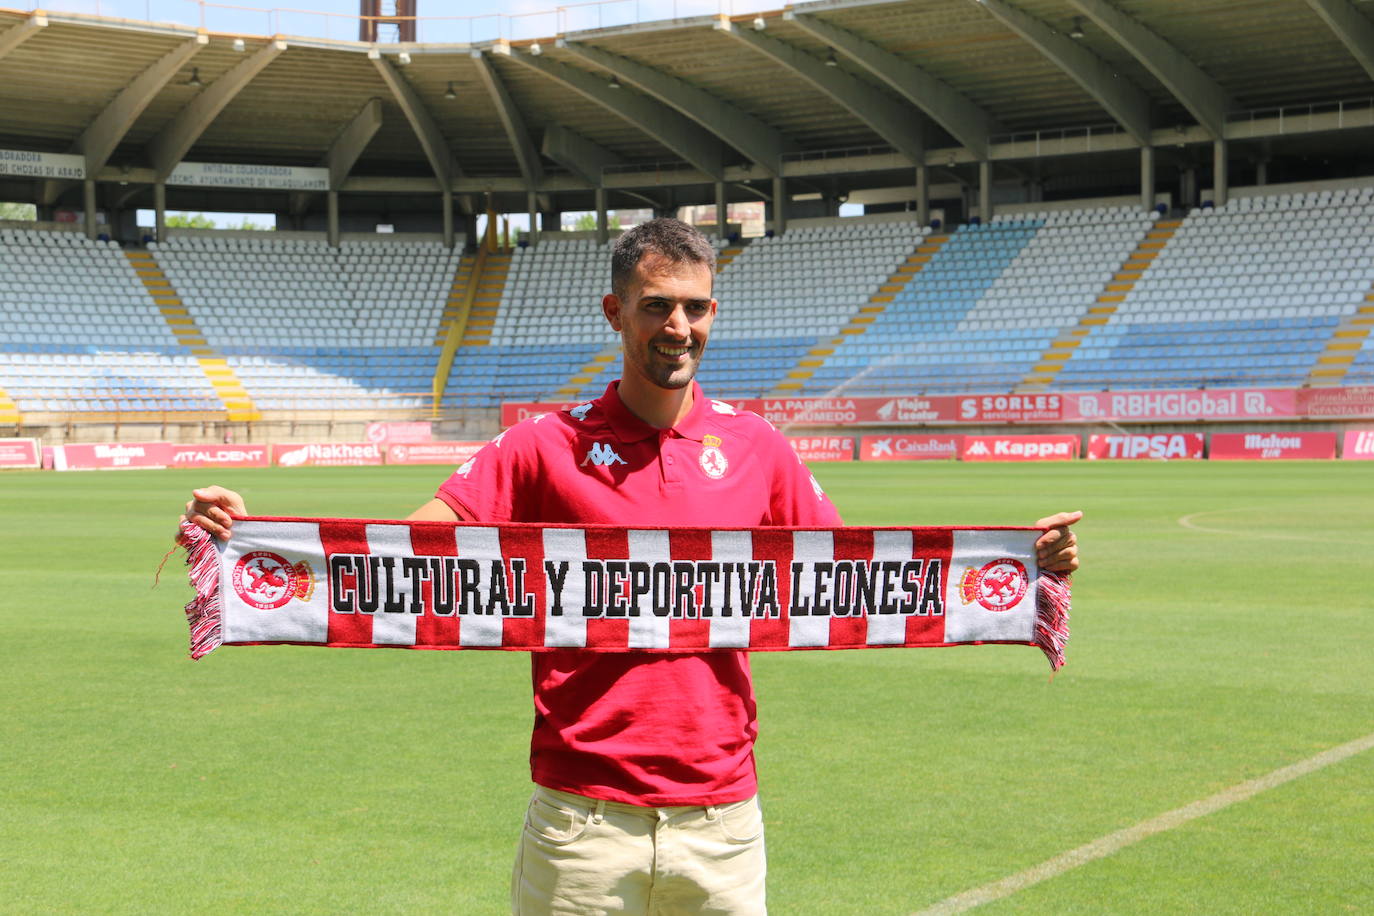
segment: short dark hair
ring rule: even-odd
[[[611,288],[615,295],[622,296],[638,264],[647,253],[654,253],[674,262],[700,263],[709,267],[714,275],[716,264],[716,252],[710,241],[695,227],[674,218],[656,218],[635,226],[621,235],[615,242],[611,260]]]

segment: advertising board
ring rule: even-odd
[[[1080,443],[1079,437],[1072,435],[970,435],[964,437],[963,447],[960,456],[963,461],[1043,461],[1072,460],[1078,456]]]
[[[796,437],[788,436],[788,440],[793,449],[803,461],[828,462],[854,460],[855,448],[855,436],[830,436]]]
[[[358,466],[382,465],[384,461],[382,446],[376,443],[354,443],[305,443],[273,444],[272,449],[272,463],[277,466],[286,467]]]
[[[893,435],[864,435],[860,441],[860,460],[867,461],[952,460],[958,458],[963,439],[962,435]]]
[[[38,440],[31,438],[5,438],[0,440],[0,469],[7,468],[39,468],[41,460],[41,452]]]
[[[468,460],[487,443],[466,441],[445,441],[441,440],[421,443],[393,443],[386,447],[386,465],[447,465],[456,468]]]
[[[1152,459],[1159,460],[1182,459],[1201,459],[1204,455],[1204,433],[1115,434],[1095,434],[1090,437],[1086,457],[1091,460],[1102,459]]]
[[[1209,458],[1216,460],[1273,459],[1329,459],[1335,457],[1336,436],[1334,432],[1274,432],[1212,433],[1209,445]]]

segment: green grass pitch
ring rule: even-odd
[[[769,897],[774,914],[905,914],[1033,866],[1063,852],[1374,731],[1374,463],[1086,463],[1046,465],[944,464],[818,466],[817,473],[851,524],[1023,524],[1057,509],[1085,509],[1068,667],[1051,682],[1041,653],[1023,647],[759,654],[754,660],[763,727],[758,752],[770,846]],[[244,491],[251,509],[266,514],[400,516],[427,498],[446,471],[435,468],[0,474],[0,913],[502,913],[528,782],[529,683],[526,657],[515,653],[349,652],[283,647],[222,650],[195,664],[186,659],[185,569],[175,557],[149,590],[189,487],[214,480]],[[983,907],[986,913],[1323,913],[1374,912],[1374,752],[1363,753]]]

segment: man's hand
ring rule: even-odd
[[[221,540],[228,541],[231,535],[232,521],[231,514],[246,515],[247,511],[242,497],[237,492],[216,486],[192,490],[193,499],[187,502],[184,517]]]
[[[1034,527],[1050,529],[1037,539],[1035,544],[1038,556],[1038,563],[1041,569],[1058,573],[1072,573],[1080,567],[1076,537],[1069,527],[1079,521],[1084,514],[1080,511],[1060,513],[1041,519],[1034,523]]]

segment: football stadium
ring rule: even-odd
[[[175,523],[193,487],[232,487],[254,512],[289,518],[403,519],[491,439],[525,420],[580,408],[603,394],[629,356],[599,309],[617,236],[652,217],[679,217],[712,241],[718,311],[697,379],[719,413],[760,415],[781,432],[850,526],[1022,526],[1061,510],[1083,510],[1066,667],[1054,673],[1026,644],[911,651],[753,652],[769,910],[775,914],[1058,913],[1353,913],[1374,911],[1374,599],[1368,586],[1374,509],[1374,1],[1344,0],[633,0],[495,8],[405,0],[301,0],[290,8],[184,0],[14,0],[0,8],[0,654],[6,791],[0,794],[0,913],[504,913],[529,784],[530,671],[526,652],[322,652],[307,646],[230,647],[188,660],[188,585]],[[699,471],[720,478],[744,455],[706,442]]]

